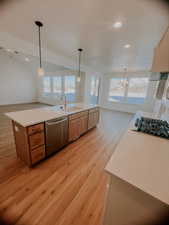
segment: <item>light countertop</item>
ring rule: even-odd
[[[105,169],[108,173],[112,174],[133,185],[145,192],[167,204],[169,204],[169,140],[162,138],[142,133],[131,130],[133,127],[133,123],[134,119],[130,124],[129,128],[124,135],[117,146],[115,151],[107,165]],[[147,116],[155,118],[155,116],[146,113],[142,113],[142,115]]]
[[[40,108],[30,110],[26,110],[13,112],[5,113],[5,115],[16,122],[25,127],[40,123],[46,121],[64,116],[65,116],[76,113],[86,110],[96,107],[96,105],[87,105],[83,103],[79,103],[75,104],[71,104],[67,105],[68,109],[69,110],[65,112],[64,110],[59,109],[59,106],[55,106]],[[71,112],[71,108],[73,109]]]

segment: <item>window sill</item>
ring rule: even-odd
[[[141,105],[145,105],[146,103],[147,102],[141,103],[136,103],[122,102],[123,101],[119,102],[113,101],[108,100],[109,103],[115,104],[119,104],[132,105],[137,105],[135,106]]]

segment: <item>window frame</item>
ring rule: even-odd
[[[117,104],[118,103],[126,104],[135,105],[141,105],[145,104],[146,98],[147,100],[148,93],[148,89],[150,80],[150,76],[149,75],[135,76],[134,75],[130,76],[129,75],[127,76],[118,76],[110,77],[109,80],[110,85],[109,83],[108,95],[107,99],[108,99],[108,102]],[[135,78],[141,78],[139,79],[146,78],[148,79],[148,81],[146,89],[146,94],[144,100],[144,102],[142,103],[134,103],[128,102],[128,98],[129,88],[130,80]],[[126,79],[125,89],[124,93],[124,97],[122,101],[119,101],[117,102],[109,99],[110,97],[109,93],[110,93],[111,78],[112,79]]]
[[[90,82],[89,97],[89,102],[92,104],[98,104],[99,98],[99,94],[100,84],[101,80],[100,82],[100,77],[95,75],[92,75],[90,78]],[[92,81],[95,81],[93,82],[94,86],[92,87],[92,82]],[[90,93],[93,91],[93,93],[93,94]],[[94,89],[92,91],[92,88]]]
[[[60,97],[65,94],[65,81],[66,77],[71,76],[73,76],[75,80],[75,96],[73,101],[67,100],[69,102],[75,102],[77,98],[77,84],[76,77],[78,77],[74,74],[66,74],[62,75],[56,75],[48,76],[44,76],[42,80],[42,95],[45,96],[57,97],[61,96]],[[55,77],[61,77],[61,93],[58,93],[54,92],[54,81]],[[45,78],[49,78],[50,80],[50,92],[45,92],[44,89],[44,80]]]
[[[76,75],[64,75],[63,78],[63,94],[66,95],[65,93],[65,89],[66,85],[65,86],[66,81],[65,83],[66,77],[73,76],[75,79],[75,88],[74,86],[75,90],[74,97],[74,101],[69,101],[68,99],[68,102],[75,102],[77,98],[77,86],[76,79]]]
[[[60,75],[56,76],[52,76],[52,93],[54,96],[58,96],[63,94],[63,81],[62,76],[58,76]],[[61,78],[61,92],[60,93],[54,92],[54,79],[57,78],[59,78],[57,77]]]
[[[99,95],[99,86],[100,78],[96,76],[91,76],[90,88],[90,96],[93,96],[98,97]],[[92,81],[94,81],[94,87],[93,87],[92,86]],[[94,89],[94,90],[92,90],[92,87]],[[91,93],[93,91],[93,93],[92,95]]]
[[[52,91],[52,84],[51,77],[49,76],[44,76],[43,78],[43,93],[45,96],[50,95],[51,95]],[[44,83],[44,79],[45,79],[48,78],[49,79],[49,83],[50,85],[49,86],[50,90],[51,91],[47,92],[44,90],[45,88]]]

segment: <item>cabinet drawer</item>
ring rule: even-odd
[[[30,149],[33,149],[39,147],[40,145],[44,145],[45,141],[44,143],[44,132],[40,132],[42,133],[37,133],[29,136]]]
[[[88,111],[84,111],[82,112],[76,113],[72,115],[69,116],[69,120],[71,120],[79,118],[83,116],[87,116],[88,115]]]
[[[31,135],[35,133],[40,132],[44,130],[44,123],[40,123],[42,124],[39,124],[28,127],[28,135]]]
[[[45,158],[45,146],[42,146],[37,148],[32,151],[31,152],[31,158],[32,164],[34,164],[41,160]]]

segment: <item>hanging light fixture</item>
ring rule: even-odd
[[[127,68],[124,68],[124,86],[128,85],[127,72]]]
[[[78,71],[77,82],[80,82],[81,78],[81,54],[83,50],[83,49],[80,48],[78,49],[79,53],[79,67]]]
[[[43,23],[39,21],[35,21],[35,23],[38,27],[39,41],[39,53],[40,67],[38,69],[38,75],[40,76],[44,76],[44,69],[42,68],[42,64],[41,49],[41,28],[43,25]]]

